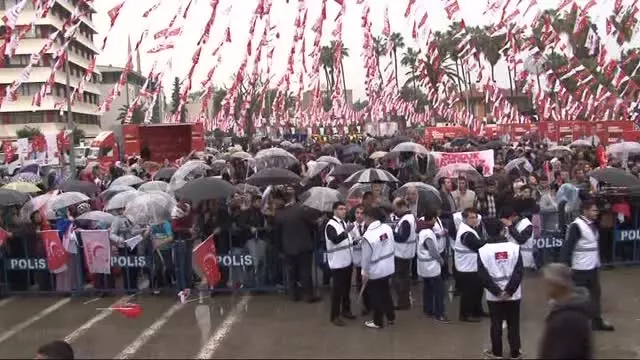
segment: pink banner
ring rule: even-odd
[[[110,274],[111,270],[111,249],[109,241],[109,230],[83,230],[78,232],[80,232],[84,250],[84,254],[88,271],[94,274]]]
[[[484,176],[490,176],[493,174],[494,164],[494,150],[484,150],[482,151],[447,153],[443,152],[431,152],[436,162],[437,167],[440,168],[447,165],[459,163],[462,164],[469,164],[475,167],[482,167]]]

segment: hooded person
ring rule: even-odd
[[[561,263],[552,263],[542,269],[547,295],[550,300],[551,308],[546,318],[544,331],[541,339],[538,356],[539,359],[593,359],[593,348],[591,324],[591,315],[588,296],[583,288],[576,288],[573,281],[571,268]]]

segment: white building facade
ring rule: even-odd
[[[17,91],[17,101],[4,103],[0,109],[0,139],[14,139],[17,131],[25,127],[39,128],[42,133],[55,133],[67,127],[67,114],[55,109],[55,104],[66,100],[66,75],[63,69],[55,73],[55,82],[50,94],[43,99],[40,106],[32,105],[32,99],[49,77],[53,63],[53,54],[63,45],[61,35],[42,58],[38,66],[33,68],[29,80],[21,85]],[[76,5],[76,0],[57,0],[45,18],[38,19],[26,36],[21,40],[14,56],[10,58],[6,57],[4,65],[0,70],[0,88],[4,88],[18,78],[29,62],[31,54],[39,52],[45,43],[48,36],[63,27],[64,22],[70,17]],[[95,11],[87,8],[87,16],[83,16],[75,37],[68,47],[71,92],[77,86],[89,65],[90,59],[99,52],[93,40],[97,30],[91,19]],[[85,82],[83,98],[76,100],[72,107],[73,119],[77,127],[83,130],[87,137],[95,137],[100,131],[100,115],[98,111],[101,99],[101,92],[98,85],[100,72],[96,69],[90,82]],[[17,27],[26,27],[35,17],[35,10],[31,1],[29,1],[17,21]],[[21,0],[0,0],[0,13],[3,14]],[[5,33],[4,26],[0,26],[0,36]]]

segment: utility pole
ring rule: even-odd
[[[75,144],[74,134],[75,126],[73,121],[73,117],[71,109],[71,96],[70,77],[69,54],[67,49],[65,60],[65,67],[66,79],[65,83],[66,91],[67,113],[67,128],[71,130],[69,138],[70,147],[69,156],[69,164],[71,177],[74,178],[76,173],[75,158],[74,144]]]

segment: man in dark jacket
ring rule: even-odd
[[[295,196],[288,194],[289,198],[285,207],[277,212],[275,216],[275,238],[278,244],[278,248],[285,258],[285,264],[288,275],[288,284],[290,293],[293,301],[299,301],[303,296],[308,303],[316,302],[319,300],[313,293],[312,273],[313,253],[315,246],[313,233],[316,226],[314,222],[313,215],[310,211],[295,201]],[[301,289],[296,285],[299,281]]]
[[[592,332],[588,296],[576,291],[572,279],[571,269],[566,264],[554,263],[546,266],[543,271],[548,297],[552,300],[553,304],[546,320],[545,329],[541,341],[538,357],[540,359],[592,359]]]

